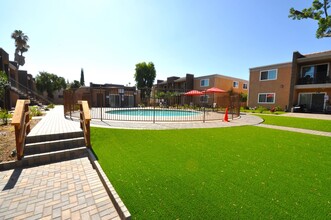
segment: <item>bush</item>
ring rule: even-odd
[[[49,104],[49,106],[48,104],[46,108],[48,109],[52,108],[50,109],[54,108],[54,104]]]
[[[2,124],[6,125],[8,122],[8,118],[11,118],[12,116],[12,115],[8,113],[8,111],[4,109],[5,110],[1,110],[0,113],[0,119],[2,120]]]
[[[29,107],[30,111],[30,119],[35,116],[42,116],[42,113],[38,106],[31,106]]]
[[[257,109],[257,111],[260,113],[264,113],[262,112],[267,111],[267,109],[265,107],[261,106],[260,105]]]
[[[283,111],[283,110],[280,106],[276,106],[275,109],[275,111]]]

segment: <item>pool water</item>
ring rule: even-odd
[[[188,110],[183,110],[155,109],[124,109],[120,110],[114,110],[106,111],[106,113],[114,115],[136,116],[154,116],[155,113],[155,116],[167,116],[165,117],[173,116],[177,117],[180,116],[193,116],[201,114],[202,113],[194,111]]]

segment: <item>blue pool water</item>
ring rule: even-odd
[[[176,116],[174,117],[183,116],[192,116],[202,114],[199,112],[188,110],[182,110],[156,109],[123,109],[121,110],[114,110],[106,111],[106,113],[114,115],[136,116],[154,116],[154,110],[155,112],[155,116]]]

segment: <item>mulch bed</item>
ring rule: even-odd
[[[0,163],[6,161],[10,161],[18,159],[14,156],[14,157],[11,156],[12,152],[12,151],[16,149],[15,136],[15,128],[9,123],[6,125],[0,125]],[[40,121],[39,119],[37,120],[33,119],[30,124],[31,128],[31,129]]]

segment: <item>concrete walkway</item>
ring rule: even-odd
[[[204,123],[201,121],[177,122],[158,122],[154,123],[150,122],[124,121],[118,121],[104,120],[102,121],[93,119],[91,122],[91,126],[96,127],[112,128],[127,129],[147,129],[151,130],[174,129],[181,129],[204,128],[213,128],[230,127],[237,126],[252,125],[256,125],[263,122],[261,118],[256,116],[246,114],[248,115],[242,115],[238,118],[234,118],[232,121],[230,117],[230,122],[224,122],[220,120],[207,121]],[[72,120],[78,121],[78,119],[74,119]]]
[[[42,118],[42,120],[38,123],[35,126],[31,131],[28,136],[44,135],[51,134],[57,134],[62,133],[75,132],[82,131],[78,122],[76,120],[76,122],[69,120],[65,119],[64,114],[63,106],[55,106],[55,108],[47,112],[46,116]]]
[[[0,173],[0,219],[120,219],[120,216],[115,207],[108,192],[111,191],[119,198],[109,181],[103,172],[98,162],[86,156],[81,158],[32,167],[18,167],[14,169],[2,171]],[[79,123],[64,119],[63,106],[57,106],[52,110],[31,130],[29,136],[45,135],[81,131]],[[94,164],[95,169],[91,165]]]
[[[280,126],[264,124],[259,124],[255,126],[257,126],[267,128],[281,130],[295,132],[303,133],[308,134],[323,136],[331,137],[331,132],[326,132],[313,130],[307,129],[294,128],[290,127]]]

